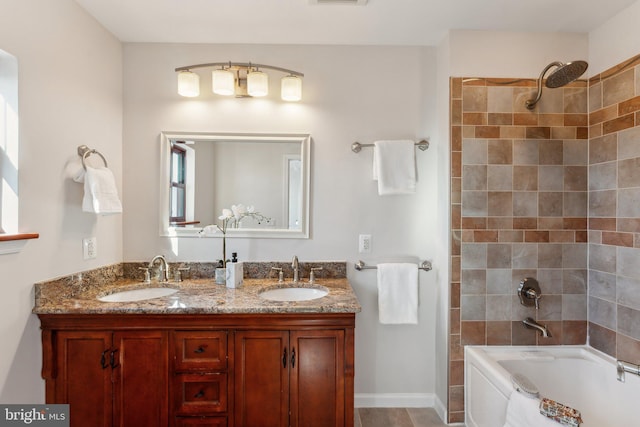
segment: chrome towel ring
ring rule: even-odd
[[[84,145],[80,145],[77,149],[78,154],[82,159],[82,165],[85,171],[87,168],[85,162],[85,160],[88,156],[92,154],[96,154],[101,157],[104,163],[105,167],[109,167],[105,158],[101,153],[94,149],[90,149],[88,146]]]

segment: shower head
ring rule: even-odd
[[[569,62],[558,67],[547,77],[545,85],[549,88],[556,88],[564,86],[580,77],[586,70],[588,66],[587,62],[579,60],[577,61]]]
[[[586,70],[589,64],[585,61],[579,60],[566,63],[558,62],[553,62],[545,67],[538,79],[538,90],[535,98],[527,100],[525,104],[528,109],[532,110],[540,99],[542,94],[542,81],[545,75],[552,67],[556,67],[546,80],[545,85],[549,88],[558,88],[566,85],[572,82],[581,76]]]

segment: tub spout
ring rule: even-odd
[[[547,338],[551,338],[553,336],[552,335],[546,326],[539,323],[532,318],[530,317],[526,317],[522,322],[527,328],[532,329],[538,330],[541,334],[541,337]]]

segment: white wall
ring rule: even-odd
[[[301,261],[326,260],[349,261],[349,278],[363,306],[363,312],[357,315],[356,346],[356,393],[375,394],[366,401],[392,401],[398,392],[414,394],[409,398],[428,399],[433,397],[435,368],[434,332],[435,316],[435,272],[420,272],[420,324],[416,326],[382,326],[378,324],[375,271],[355,272],[352,264],[360,258],[372,263],[404,257],[431,259],[436,256],[437,148],[444,142],[433,139],[432,149],[417,154],[419,181],[417,195],[379,197],[371,177],[372,150],[366,149],[357,155],[349,148],[354,141],[370,143],[377,139],[420,138],[436,135],[435,70],[435,49],[410,47],[298,46],[126,44],[124,50],[124,182],[124,202],[128,209],[124,224],[125,261],[147,260],[161,252],[173,260],[213,261],[221,256],[220,239],[181,239],[172,241],[158,236],[158,201],[159,133],[164,130],[185,131],[308,133],[312,134],[311,238],[307,240],[257,239],[237,239],[227,242],[227,252],[236,251],[243,260],[289,260],[297,254]],[[269,64],[305,72],[302,103],[279,102],[277,94],[264,99],[221,98],[210,94],[210,78],[202,75],[202,97],[188,100],[177,95],[174,68],[185,65],[226,60]],[[369,255],[358,255],[358,237],[360,233],[372,234],[373,252]]]
[[[638,24],[640,21],[640,0],[630,6],[613,17],[596,29],[589,33],[589,49],[590,75],[596,75],[606,70],[611,67],[640,54],[640,28]]]
[[[0,353],[0,403],[38,403],[44,401],[44,387],[41,378],[41,348],[38,318],[32,314],[34,282],[121,261],[122,257],[122,216],[100,218],[81,212],[82,186],[64,179],[65,162],[77,157],[76,148],[80,143],[95,147],[105,155],[120,184],[121,180],[122,86],[121,45],[71,0],[0,0],[0,48],[17,57],[19,70],[20,153],[19,160],[20,232],[40,232],[40,239],[29,241],[21,253],[0,256],[0,283],[3,305],[0,315],[0,333],[3,343]],[[85,236],[98,236],[98,259],[83,262],[81,241]]]
[[[579,59],[586,60],[588,56],[588,38],[586,34],[580,33],[535,33],[517,32],[456,30],[449,33],[450,53],[450,66],[451,76],[460,77],[502,77],[537,78],[546,65],[555,61],[566,62]]]

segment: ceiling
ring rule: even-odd
[[[369,0],[366,5],[335,3],[321,0],[321,4],[313,4],[311,0],[75,0],[118,38],[124,42],[207,43],[312,44],[423,45],[438,45],[447,31],[456,29],[479,30],[557,32],[590,32],[636,0]]]

